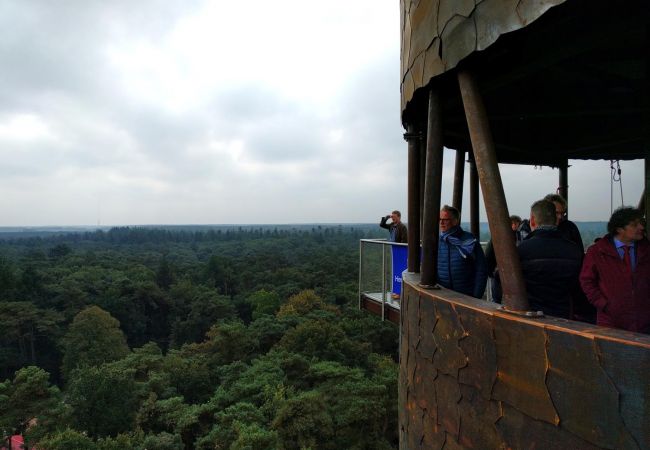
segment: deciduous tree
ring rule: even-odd
[[[66,377],[74,369],[78,367],[95,366],[107,362],[117,360],[127,355],[129,351],[125,337],[119,326],[119,322],[108,313],[97,306],[92,306],[85,309],[76,315],[63,340],[64,345],[63,372]]]

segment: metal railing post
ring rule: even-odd
[[[386,320],[385,319],[385,315],[386,293],[387,295],[386,288],[386,253],[385,248],[386,250],[386,245],[382,245],[382,321]]]
[[[362,284],[363,262],[363,247],[364,249],[363,241],[359,240],[359,265],[358,288],[358,306],[360,311],[362,308],[362,302],[361,295],[362,289],[361,282]]]

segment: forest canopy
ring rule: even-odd
[[[0,426],[5,434],[24,433],[28,445],[46,449],[215,449],[290,449],[394,449],[397,442],[397,327],[357,309],[358,239],[383,235],[377,227],[312,226],[301,227],[167,228],[122,228],[0,241],[0,381]]]

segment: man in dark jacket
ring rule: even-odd
[[[650,333],[650,244],[644,236],[643,213],[636,208],[624,207],[615,211],[608,222],[608,234],[590,247],[587,252],[580,276],[581,285],[588,299],[597,308],[597,324],[604,326],[646,333]]]
[[[530,221],[531,231],[517,248],[521,264],[528,299],[532,310],[542,310],[546,315],[570,319],[572,315],[573,299],[580,295],[579,278],[582,260],[582,251],[575,243],[563,237],[556,227],[556,211],[553,202],[546,200],[540,200],[531,205]]]
[[[567,209],[568,207],[567,202],[560,194],[549,194],[544,197],[544,199],[552,202],[555,206],[556,225],[559,232],[567,239],[577,244],[584,255],[584,245],[578,228],[574,222],[567,219]]]
[[[472,234],[465,231],[459,226],[460,218],[460,212],[455,208],[445,205],[440,212],[440,235],[438,251],[438,283],[443,287],[478,298],[482,298],[485,289],[487,278],[487,271],[484,253],[479,242]]]
[[[407,228],[401,221],[401,215],[400,211],[396,210],[389,215],[382,217],[379,226],[389,230],[391,242],[404,243],[408,243],[408,235]],[[392,219],[390,224],[387,223],[388,219]]]

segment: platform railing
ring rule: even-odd
[[[391,298],[393,279],[396,274],[392,273],[396,257],[398,258],[397,265],[406,268],[407,252],[393,252],[393,248],[397,247],[407,249],[407,244],[391,242],[385,239],[361,239],[359,243],[359,269],[358,292],[359,309],[366,309],[381,316],[383,320],[387,320],[387,307],[395,314],[399,314],[400,302]],[[490,283],[488,283],[484,296],[484,300],[493,301]],[[485,251],[487,242],[480,242]],[[368,301],[373,304],[374,308],[368,308]],[[398,273],[398,277],[401,281],[402,274]]]
[[[363,299],[380,303],[382,320],[386,320],[386,307],[399,310],[399,302],[393,300],[390,296],[392,291],[394,258],[399,258],[398,265],[401,261],[406,267],[406,252],[393,254],[393,247],[407,248],[407,244],[396,243],[383,239],[361,239],[359,245],[359,308],[363,309]],[[398,274],[400,281],[402,274]]]

